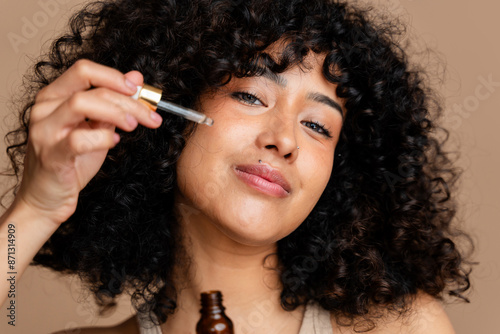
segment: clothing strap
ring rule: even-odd
[[[323,309],[322,307],[315,303],[309,303],[306,307],[299,334],[333,334],[333,328],[331,323],[330,314],[327,310]]]
[[[143,316],[137,315],[136,318],[139,326],[140,334],[162,334],[160,326],[155,325],[147,316]]]

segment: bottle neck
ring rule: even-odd
[[[218,291],[210,291],[206,292],[201,292],[201,303],[202,309],[199,311],[203,314],[210,314],[223,313],[225,309],[222,304],[222,294]]]

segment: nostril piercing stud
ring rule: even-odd
[[[301,147],[297,146],[297,150]]]

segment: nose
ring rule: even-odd
[[[281,158],[283,158],[290,163],[297,159],[299,147],[297,141],[297,125],[294,119],[278,112],[274,113],[268,112],[269,117],[264,120],[265,124],[262,128],[262,130],[257,137],[257,146],[262,149],[269,151]]]

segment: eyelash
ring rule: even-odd
[[[253,106],[257,104],[249,102],[244,99],[243,96],[250,97],[260,102],[262,106],[267,107],[267,105],[263,102],[262,101],[257,94],[252,93],[244,91],[239,91],[231,94],[232,97],[242,102],[243,103]]]
[[[314,131],[323,135],[328,138],[332,138],[330,131],[327,129],[325,125],[318,122],[310,121],[302,121],[301,123],[308,127]],[[239,91],[231,94],[232,97],[242,102],[243,103],[250,105],[255,105],[255,104],[247,101],[242,97],[244,96],[248,98],[249,97],[258,101],[264,106],[267,107],[257,95],[249,92],[243,91]]]
[[[332,138],[330,131],[327,129],[325,125],[318,122],[310,121],[302,121],[301,123],[310,128],[314,131],[323,135],[328,138]],[[317,130],[307,125],[312,125],[315,127],[320,128]]]

